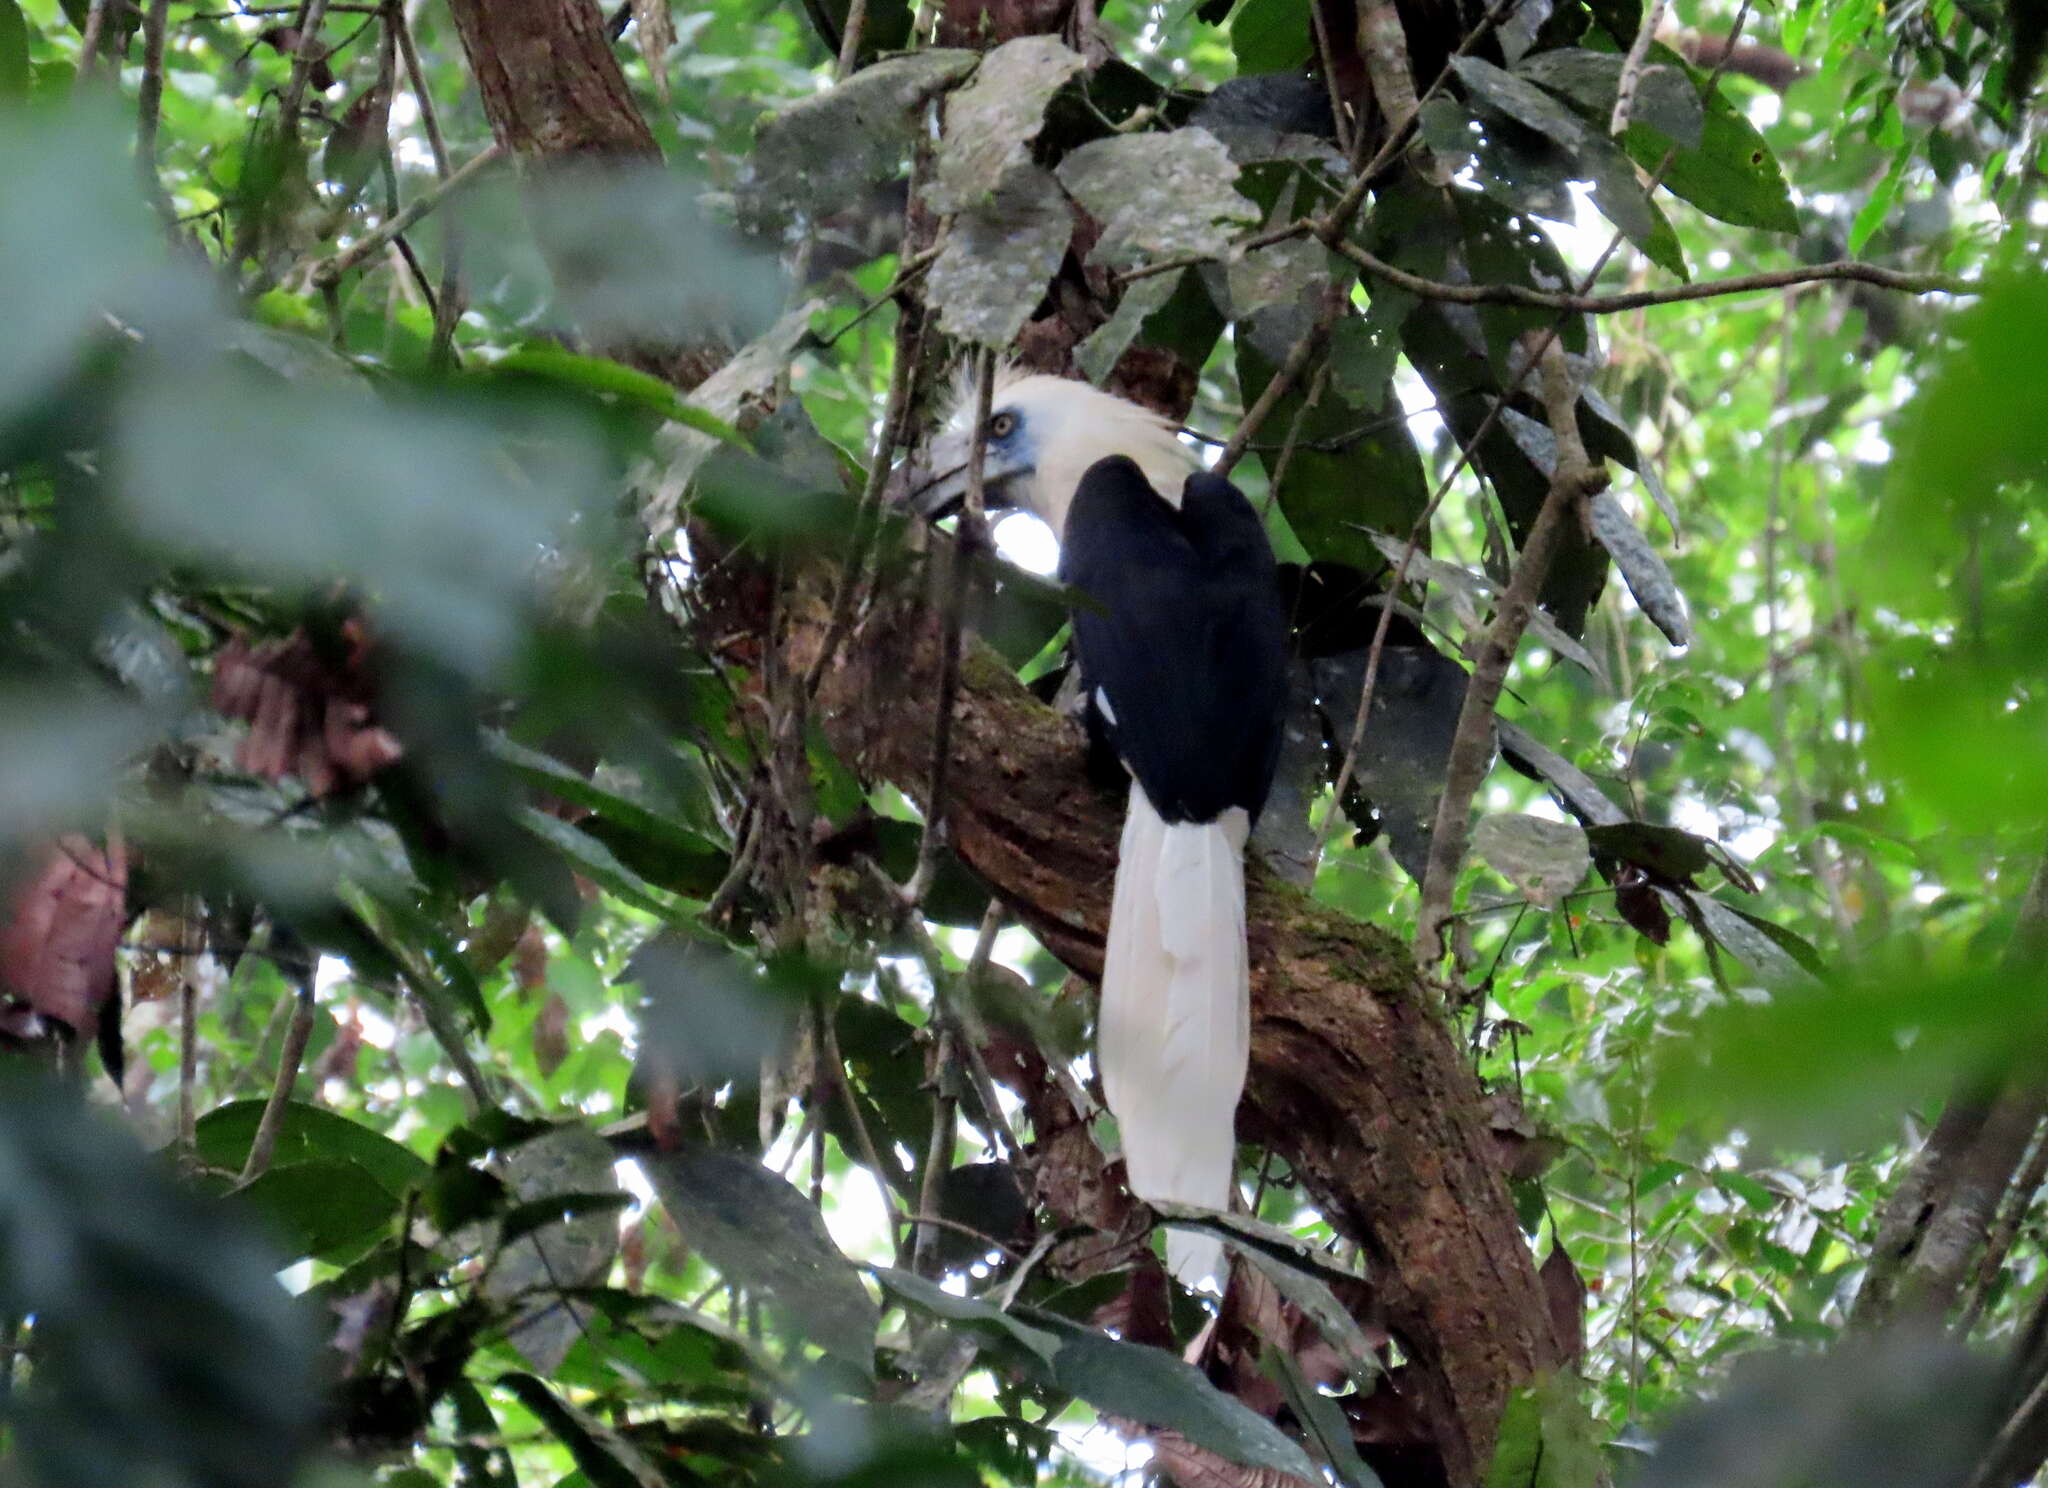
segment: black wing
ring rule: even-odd
[[[1067,516],[1059,576],[1094,601],[1074,613],[1076,648],[1090,701],[1108,700],[1104,713],[1114,745],[1164,820],[1208,821],[1234,805],[1256,817],[1264,803],[1277,756],[1287,685],[1287,626],[1272,555],[1256,512],[1230,482],[1202,472],[1189,478],[1179,511],[1158,495],[1133,461],[1120,457],[1100,461],[1084,474]]]

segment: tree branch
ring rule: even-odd
[[[1417,1372],[1416,1396],[1454,1482],[1474,1481],[1487,1460],[1509,1389],[1557,1361],[1548,1313],[1482,1119],[1476,1079],[1407,958],[1393,939],[1263,875],[1253,875],[1248,912],[1252,985],[1252,1068],[1241,1123],[1285,1154],[1332,1222],[1367,1251],[1387,1314]],[[1078,728],[1034,699],[995,655],[971,644],[960,660],[948,818],[952,847],[1060,960],[1091,978],[1101,971],[1122,803],[1088,783]],[[837,752],[866,773],[914,793],[927,789],[931,729],[922,712],[889,706],[887,698],[931,695],[941,659],[941,623],[913,595],[880,595],[821,683],[818,716]],[[803,666],[831,624],[822,594],[788,617],[792,665]]]
[[[1327,245],[1374,278],[1419,297],[1466,305],[1514,305],[1569,313],[1606,314],[1821,282],[1858,282],[1905,293],[1968,295],[1979,293],[1978,287],[1949,274],[1905,272],[1850,259],[1648,290],[1599,295],[1545,291],[1518,284],[1457,284],[1431,280],[1402,270],[1348,240],[1339,239]]]
[[[314,269],[311,281],[321,289],[332,289],[349,272],[385,248],[503,156],[503,146],[494,143],[467,162],[433,189],[423,193],[372,231]]]
[[[1608,476],[1591,462],[1579,435],[1576,414],[1578,391],[1560,345],[1553,336],[1541,356],[1544,404],[1556,442],[1556,463],[1543,506],[1530,529],[1470,676],[1446,765],[1446,776],[1432,831],[1417,930],[1418,959],[1426,966],[1442,955],[1441,932],[1468,839],[1471,803],[1492,762],[1494,714],[1505,678],[1564,533],[1566,518],[1583,498],[1605,488]]]

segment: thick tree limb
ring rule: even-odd
[[[2048,1109],[2048,1087],[2036,1071],[2025,1069],[1995,1090],[1963,1090],[1952,1098],[1879,1216],[1868,1275],[1857,1301],[1854,1320],[1858,1327],[1878,1327],[1907,1312],[1945,1313],[1955,1302],[1961,1285]],[[2048,851],[2044,851],[2021,903],[2013,935],[2002,957],[2002,966],[2016,975],[2048,958]]]
[[[604,18],[593,0],[450,0],[449,8],[498,145],[524,161],[555,165],[594,161],[659,162],[661,151],[639,112],[605,31]],[[689,390],[714,372],[730,353],[722,344],[682,347],[607,346],[604,351]],[[543,233],[542,250],[551,251]]]
[[[1414,967],[1394,940],[1267,878],[1251,883],[1252,1066],[1243,1121],[1288,1157],[1335,1225],[1362,1244],[1391,1323],[1422,1379],[1422,1407],[1454,1483],[1474,1481],[1484,1467],[1509,1390],[1558,1357],[1540,1287],[1481,1118],[1478,1086]],[[998,658],[973,647],[961,659],[946,810],[956,850],[1061,960],[1089,976],[1100,974],[1122,805],[1088,784],[1079,729],[1033,699]],[[823,676],[818,716],[844,758],[915,793],[929,781],[929,720],[890,701],[934,692],[940,661],[940,627],[927,611],[898,599],[877,606]],[[802,667],[830,625],[823,596],[790,613],[791,666]]]

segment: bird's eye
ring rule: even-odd
[[[996,439],[1004,439],[1012,434],[1017,424],[1017,416],[1013,413],[1006,411],[995,414],[991,419],[988,427],[989,437]]]

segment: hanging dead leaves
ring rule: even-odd
[[[7,907],[0,924],[0,1045],[41,1041],[56,1023],[73,1036],[89,1037],[97,1033],[100,1014],[116,987],[116,951],[127,916],[129,855],[124,843],[114,836],[103,845],[79,834],[68,834],[26,856],[0,901]]]
[[[361,621],[352,618],[340,626],[338,654],[329,654],[301,627],[283,639],[252,645],[241,635],[228,642],[216,659],[211,702],[226,718],[247,721],[250,730],[234,751],[236,767],[273,782],[295,773],[314,799],[357,787],[400,758],[403,750],[396,737],[375,721],[369,659],[372,644]]]

